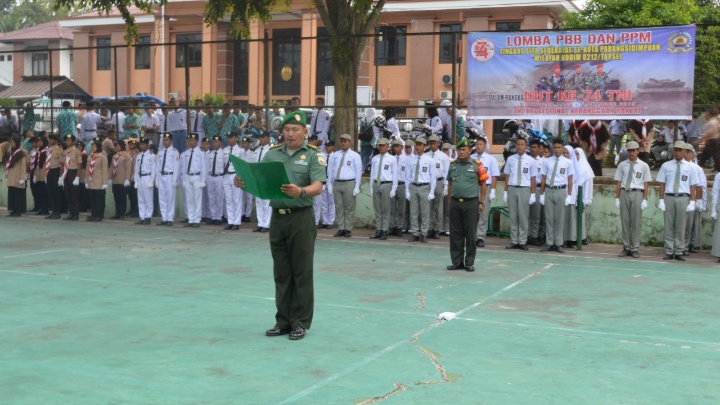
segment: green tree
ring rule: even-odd
[[[612,28],[671,25],[697,24],[694,100],[696,106],[720,104],[720,85],[717,80],[720,70],[720,2],[715,0],[589,0],[582,11],[578,13],[565,12],[562,16],[562,28]]]
[[[363,36],[369,34],[375,25],[387,0],[312,0],[312,4],[316,6],[324,24],[329,33],[335,92],[335,104],[339,106],[355,105],[357,85],[361,58],[368,38]],[[209,0],[205,10],[205,23],[211,25],[229,16],[232,29],[236,36],[249,37],[249,24],[253,21],[267,22],[271,20],[273,11],[291,6],[292,0]],[[151,13],[154,7],[166,4],[168,0],[55,0],[55,8],[82,8],[95,10],[102,14],[108,14],[113,8],[117,8],[127,24],[126,40],[131,44],[138,35],[138,28],[133,17],[129,11],[129,6],[135,6],[147,13]],[[356,113],[354,108],[335,108],[335,121],[336,133],[356,134]]]

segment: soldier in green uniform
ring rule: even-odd
[[[282,123],[282,131],[285,141],[282,145],[273,147],[266,154],[262,161],[281,161],[284,165],[291,184],[282,184],[281,191],[294,199],[269,200],[273,211],[271,218],[269,237],[274,266],[274,277],[276,293],[276,323],[274,327],[266,331],[266,336],[278,336],[288,334],[291,340],[301,340],[311,325],[314,305],[313,274],[314,247],[317,234],[313,210],[313,197],[321,194],[326,178],[325,160],[317,149],[306,144],[305,139],[308,133],[305,114],[301,111],[295,111],[286,115]],[[235,187],[244,187],[245,183],[237,175],[234,180]]]
[[[467,139],[463,138],[456,144],[458,159],[451,162],[448,173],[448,193],[451,197],[449,211],[450,237],[450,252],[452,263],[446,270],[457,270],[464,269],[469,272],[474,271],[474,262],[476,250],[475,239],[479,212],[483,211],[487,187],[486,182],[489,177],[486,169],[480,161],[471,159],[472,148]]]

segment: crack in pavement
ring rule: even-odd
[[[464,282],[458,282],[453,284],[441,285],[437,286],[429,289],[418,292],[413,293],[418,300],[418,306],[416,309],[417,312],[426,308],[426,296],[430,291],[446,288],[453,287],[464,284],[469,284]]]
[[[399,383],[394,383],[395,389],[384,395],[375,397],[372,398],[359,403],[359,405],[370,405],[375,404],[388,398],[398,393],[406,391],[409,388],[403,384]]]

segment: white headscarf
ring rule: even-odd
[[[579,178],[578,171],[582,171],[584,182],[582,179],[578,179],[577,186],[583,186],[583,203],[587,205],[591,204],[593,197],[594,173],[588,161],[584,151],[582,148],[576,148],[575,151],[581,157],[577,160],[576,173]]]
[[[373,124],[377,114],[376,109],[371,107],[372,108],[367,108],[365,112],[364,121],[367,125],[369,125]]]

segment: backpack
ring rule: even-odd
[[[360,132],[359,131],[358,138],[359,140],[365,142],[371,142],[374,136],[373,124],[367,124],[363,121]]]

